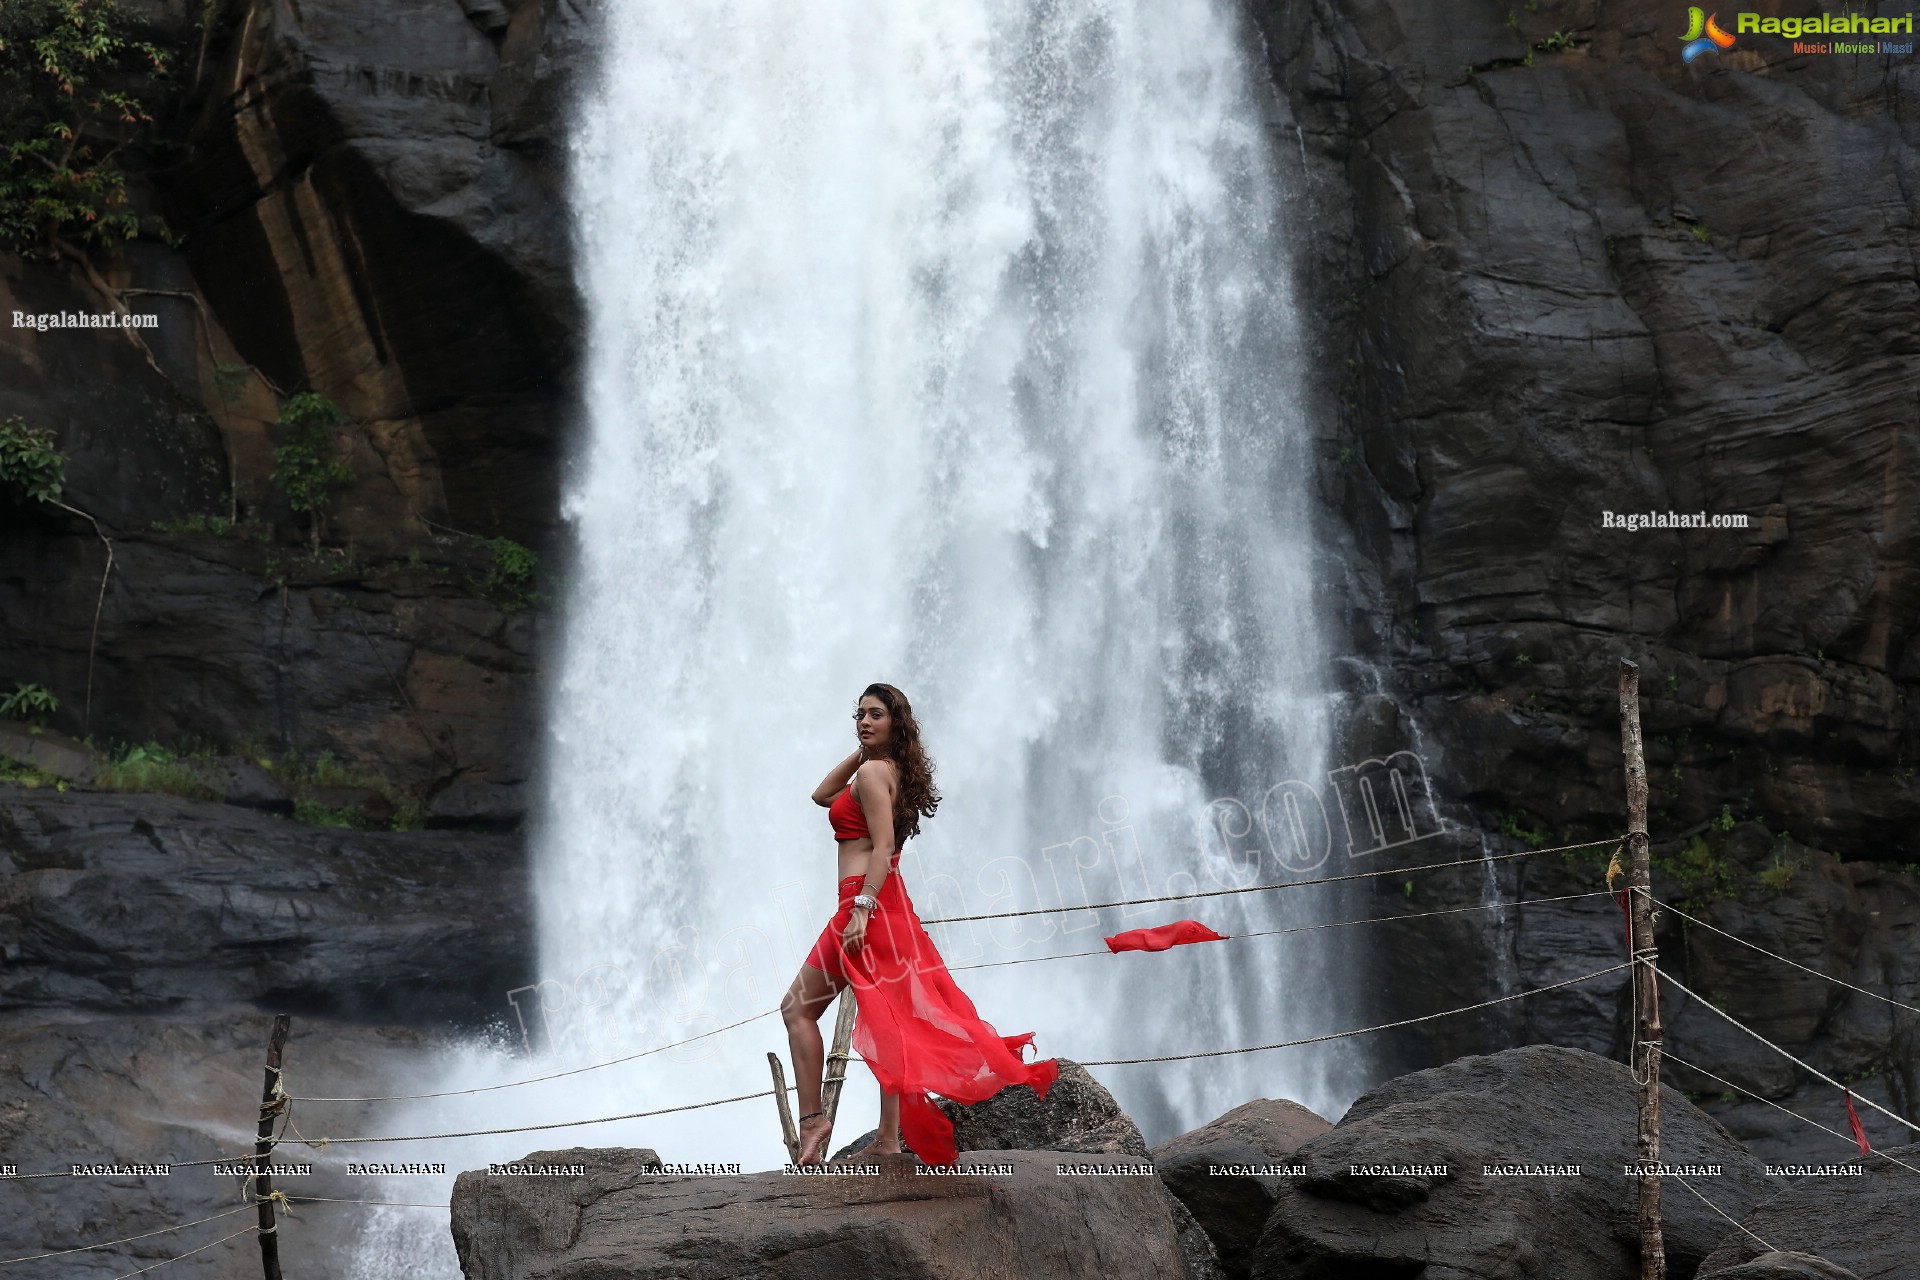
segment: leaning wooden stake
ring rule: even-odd
[[[799,1139],[791,1107],[787,1096],[788,1090],[783,1067],[776,1052],[768,1052],[768,1058],[773,1080],[773,1089],[784,1141],[789,1154],[789,1164],[797,1163],[799,1152]]]
[[[847,986],[840,996],[832,1047],[826,1059],[822,1095],[822,1107],[829,1125],[833,1125],[837,1112],[837,1105],[845,1078],[856,1009],[856,1002],[852,986]]]
[[[1652,1169],[1660,1160],[1659,1111],[1661,1036],[1655,968],[1657,957],[1652,920],[1649,840],[1647,823],[1648,789],[1639,711],[1639,669],[1635,663],[1622,658],[1619,673],[1620,706],[1629,816],[1629,894],[1632,944],[1631,975],[1636,1016],[1630,1060],[1638,1088],[1636,1151],[1640,1166],[1637,1215],[1641,1246],[1641,1280],[1665,1280],[1666,1264],[1661,1218],[1661,1177]]]
[[[278,1015],[273,1022],[265,1067],[265,1080],[257,1132],[254,1181],[256,1195],[262,1264],[265,1280],[283,1280],[278,1253],[271,1176],[271,1160],[274,1118],[283,1111],[286,1101],[281,1086],[282,1053],[290,1030],[290,1016]]]

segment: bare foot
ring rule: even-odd
[[[799,1121],[800,1146],[796,1166],[818,1165],[823,1163],[822,1155],[828,1144],[832,1130],[832,1123],[822,1114],[817,1114]]]

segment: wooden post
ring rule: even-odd
[[[254,1181],[257,1206],[262,1265],[265,1280],[283,1280],[278,1253],[271,1179],[271,1160],[274,1118],[283,1110],[285,1103],[280,1087],[283,1048],[290,1032],[290,1016],[277,1015],[272,1025],[264,1074],[265,1080],[257,1132]]]
[[[850,985],[840,994],[832,1047],[826,1058],[822,1095],[822,1107],[830,1126],[834,1123],[837,1113],[837,1105],[845,1078],[857,1001]]]
[[[777,1053],[769,1051],[768,1056],[772,1076],[774,1093],[784,1142],[789,1154],[789,1164],[798,1163],[799,1140],[792,1110],[787,1096],[788,1090],[783,1067]]]
[[[1630,974],[1636,1013],[1630,1062],[1638,1088],[1636,1149],[1639,1165],[1637,1217],[1641,1248],[1641,1280],[1666,1280],[1666,1262],[1661,1220],[1661,1177],[1647,1168],[1660,1161],[1659,1117],[1661,1036],[1655,967],[1657,960],[1651,909],[1650,856],[1648,828],[1648,787],[1639,712],[1639,667],[1623,657],[1619,670],[1620,709],[1629,816],[1629,894],[1632,947]]]

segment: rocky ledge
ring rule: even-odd
[[[1363,1096],[1336,1126],[1285,1100],[1258,1099],[1154,1150],[1151,1163],[1135,1153],[1139,1134],[1098,1081],[1072,1063],[1044,1104],[1021,1088],[960,1114],[961,1166],[935,1175],[911,1157],[839,1157],[826,1173],[806,1175],[663,1164],[653,1151],[575,1149],[526,1155],[515,1175],[463,1173],[452,1198],[452,1232],[467,1280],[718,1280],[889,1277],[1249,1277],[1253,1280],[1522,1280],[1635,1280],[1640,1272],[1634,1213],[1634,1086],[1625,1065],[1579,1050],[1535,1045],[1402,1076]],[[1920,1279],[1912,1173],[1876,1156],[1865,1173],[1779,1177],[1709,1117],[1670,1088],[1662,1093],[1665,1237],[1673,1280]]]

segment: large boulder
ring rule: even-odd
[[[1854,1272],[1815,1256],[1793,1251],[1768,1251],[1760,1254],[1751,1261],[1715,1273],[1715,1280],[1861,1280]]]
[[[1749,1214],[1737,1214],[1742,1230],[1730,1231],[1699,1267],[1698,1280],[1784,1280],[1799,1273],[1784,1270],[1775,1249],[1815,1255],[1829,1266],[1843,1267],[1866,1280],[1920,1280],[1920,1175],[1890,1161],[1867,1155],[1841,1167],[1858,1173],[1780,1179],[1788,1184]],[[1896,1148],[1907,1165],[1920,1165],[1905,1154],[1908,1148]],[[1806,1276],[1823,1278],[1831,1273],[1808,1270]]]
[[[1637,1181],[1624,1172],[1635,1157],[1635,1088],[1626,1066],[1581,1050],[1533,1045],[1488,1056],[1467,1058],[1389,1081],[1355,1102],[1338,1126],[1301,1146],[1294,1159],[1309,1171],[1283,1183],[1255,1251],[1251,1275],[1258,1280],[1310,1280],[1364,1274],[1512,1280],[1550,1274],[1557,1280],[1633,1280],[1639,1273],[1634,1209]],[[1662,1088],[1662,1151],[1664,1164],[1710,1168],[1687,1183],[1736,1220],[1772,1193],[1762,1164],[1674,1089]],[[1669,1181],[1663,1196],[1666,1248],[1673,1275],[1688,1276],[1726,1234],[1727,1222],[1706,1203]]]
[[[880,1160],[877,1173],[679,1175],[658,1172],[649,1152],[574,1149],[531,1153],[516,1164],[536,1167],[583,1166],[571,1176],[499,1177],[480,1170],[460,1175],[452,1197],[452,1233],[466,1280],[829,1280],[1051,1280],[1072,1275],[1107,1280],[1161,1280],[1182,1273],[1174,1226],[1158,1182],[1145,1159],[1011,1151],[963,1156],[957,1173],[935,1175],[905,1156]],[[1073,1176],[1057,1172],[1064,1163],[1087,1171]]]
[[[1138,1128],[1105,1087],[1076,1062],[1058,1058],[1060,1075],[1043,1100],[1028,1085],[1013,1085],[985,1101],[971,1106],[942,1100],[938,1103],[954,1124],[955,1142],[960,1151],[1023,1150],[1054,1150],[1095,1154],[1118,1153],[1147,1157],[1148,1147]]]
[[[1252,1252],[1285,1176],[1275,1170],[1289,1165],[1300,1145],[1333,1127],[1326,1119],[1290,1100],[1256,1099],[1232,1110],[1209,1123],[1155,1147],[1151,1152],[1164,1183],[1208,1233],[1226,1275],[1240,1280],[1250,1272]]]

